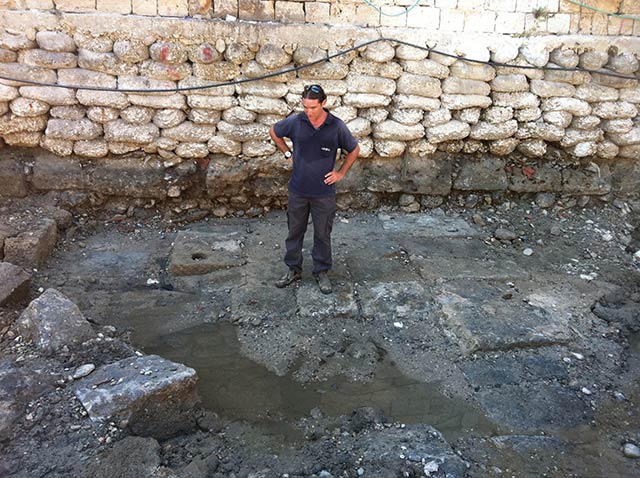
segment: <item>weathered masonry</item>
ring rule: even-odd
[[[267,207],[282,205],[290,166],[269,140],[269,125],[299,109],[303,85],[318,82],[328,91],[328,107],[348,124],[361,143],[361,159],[339,187],[343,206],[375,206],[381,199],[409,195],[428,208],[452,193],[541,194],[607,198],[637,192],[640,181],[639,66],[640,42],[636,20],[598,14],[568,2],[503,1],[425,0],[410,8],[389,4],[406,12],[391,18],[388,10],[356,2],[136,2],[98,2],[0,2],[0,84],[0,198],[44,194],[101,204],[115,198],[145,203],[163,201],[178,211],[195,210],[257,214]],[[504,32],[504,19],[522,18],[523,31]],[[627,2],[609,1],[630,18],[634,12]],[[377,14],[378,22],[366,20],[358,13],[364,7]],[[454,13],[464,20],[455,27],[444,20]],[[337,10],[354,12],[350,26]],[[484,4],[483,14],[476,19],[472,4]],[[416,26],[414,15],[423,15],[431,21]],[[327,4],[327,17],[311,15]],[[525,29],[530,14],[539,27]],[[482,34],[471,28],[482,23]],[[608,26],[597,30],[598,21]]]

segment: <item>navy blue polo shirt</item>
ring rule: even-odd
[[[293,143],[293,172],[289,182],[289,191],[305,196],[320,197],[335,194],[335,185],[325,185],[324,180],[325,175],[334,169],[338,148],[348,153],[353,151],[357,146],[357,142],[343,121],[327,111],[328,115],[324,123],[317,129],[313,126],[304,112],[298,113],[278,122],[274,126],[274,132],[279,137],[289,137]]]

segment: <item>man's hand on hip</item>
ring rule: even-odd
[[[338,182],[344,178],[345,174],[338,171],[332,170],[334,171],[331,171],[325,175],[324,183],[328,185],[331,185]]]

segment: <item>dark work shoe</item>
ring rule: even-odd
[[[315,276],[320,290],[324,294],[328,294],[332,293],[332,285],[330,280],[326,271],[322,271]]]
[[[302,273],[293,269],[289,269],[286,275],[282,277],[275,282],[275,286],[279,288],[283,288],[298,280],[300,280],[302,276]]]

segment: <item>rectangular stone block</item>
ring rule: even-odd
[[[110,195],[161,199],[166,196],[166,188],[164,180],[164,170],[160,161],[152,160],[144,162],[140,159],[134,158],[113,159],[106,158],[92,161],[90,169],[87,174],[88,189],[97,192]]]
[[[561,189],[562,178],[559,170],[553,167],[542,164],[534,164],[536,165],[508,168],[509,184],[509,190],[524,193],[532,192],[557,191]]]
[[[157,0],[132,0],[132,14],[151,16],[157,15]]]
[[[96,9],[101,12],[116,13],[128,14],[131,13],[131,0],[96,0]]]
[[[454,182],[454,189],[466,191],[495,191],[506,190],[508,185],[504,160],[496,158],[472,159],[462,158],[458,161],[460,168],[459,173]]]
[[[96,4],[95,0],[56,0],[56,9],[60,11],[80,11],[95,10],[95,6]]]
[[[408,27],[414,27],[423,28],[429,30],[437,30],[440,25],[440,9],[427,6],[418,6],[411,11],[406,22]]]
[[[306,2],[305,7],[305,22],[310,23],[329,23],[331,18],[330,15],[330,3],[326,2]],[[369,23],[370,18],[367,18],[367,25],[373,25],[373,23]],[[358,16],[360,19],[360,12],[358,12]],[[362,12],[363,16],[367,13]],[[376,14],[371,16],[376,17]]]
[[[453,162],[445,158],[423,158],[416,156],[407,156],[405,160],[405,166],[403,169],[403,177],[405,184],[403,191],[409,194],[415,194],[446,195],[450,193],[452,185],[452,168]]]
[[[32,185],[36,188],[42,190],[65,190],[70,189],[81,190],[86,187],[86,175],[79,160],[72,158],[62,158],[47,152],[41,152],[36,155],[33,168]]]
[[[213,17],[220,18],[224,18],[228,15],[238,18],[238,0],[215,0],[213,7]]]
[[[523,33],[525,28],[525,14],[516,12],[501,12],[496,13],[496,26],[495,31],[498,33],[505,33],[510,34],[519,33]]]
[[[275,17],[275,13],[278,8],[274,1],[254,0],[239,0],[237,3],[237,14],[240,19],[247,20],[253,20],[264,21],[273,20]]]
[[[27,195],[27,187],[23,168],[20,162],[14,159],[0,159],[0,197],[23,197]]]
[[[598,164],[594,162],[589,165],[578,165],[574,167],[564,169],[562,172],[562,189],[565,193],[584,195],[603,195],[611,192],[611,176],[608,164],[603,162]]]
[[[140,357],[131,357],[100,367],[86,378],[79,381],[75,389],[75,394],[87,411],[91,420],[100,422],[113,420],[117,421],[126,420],[130,429],[134,434],[162,439],[188,430],[194,426],[188,412],[196,405],[198,400],[196,390],[197,376],[195,370],[154,355]]]
[[[57,226],[55,220],[44,218],[38,224],[14,237],[7,238],[5,241],[4,254],[4,260],[28,269],[37,268],[44,264],[55,246],[57,238]]]
[[[0,262],[0,306],[7,304],[19,302],[27,298],[29,293],[30,279],[30,275],[22,268],[8,262]],[[0,239],[2,233],[0,228]]]
[[[158,15],[165,16],[171,16],[184,17],[188,15],[188,0],[158,0]]]

